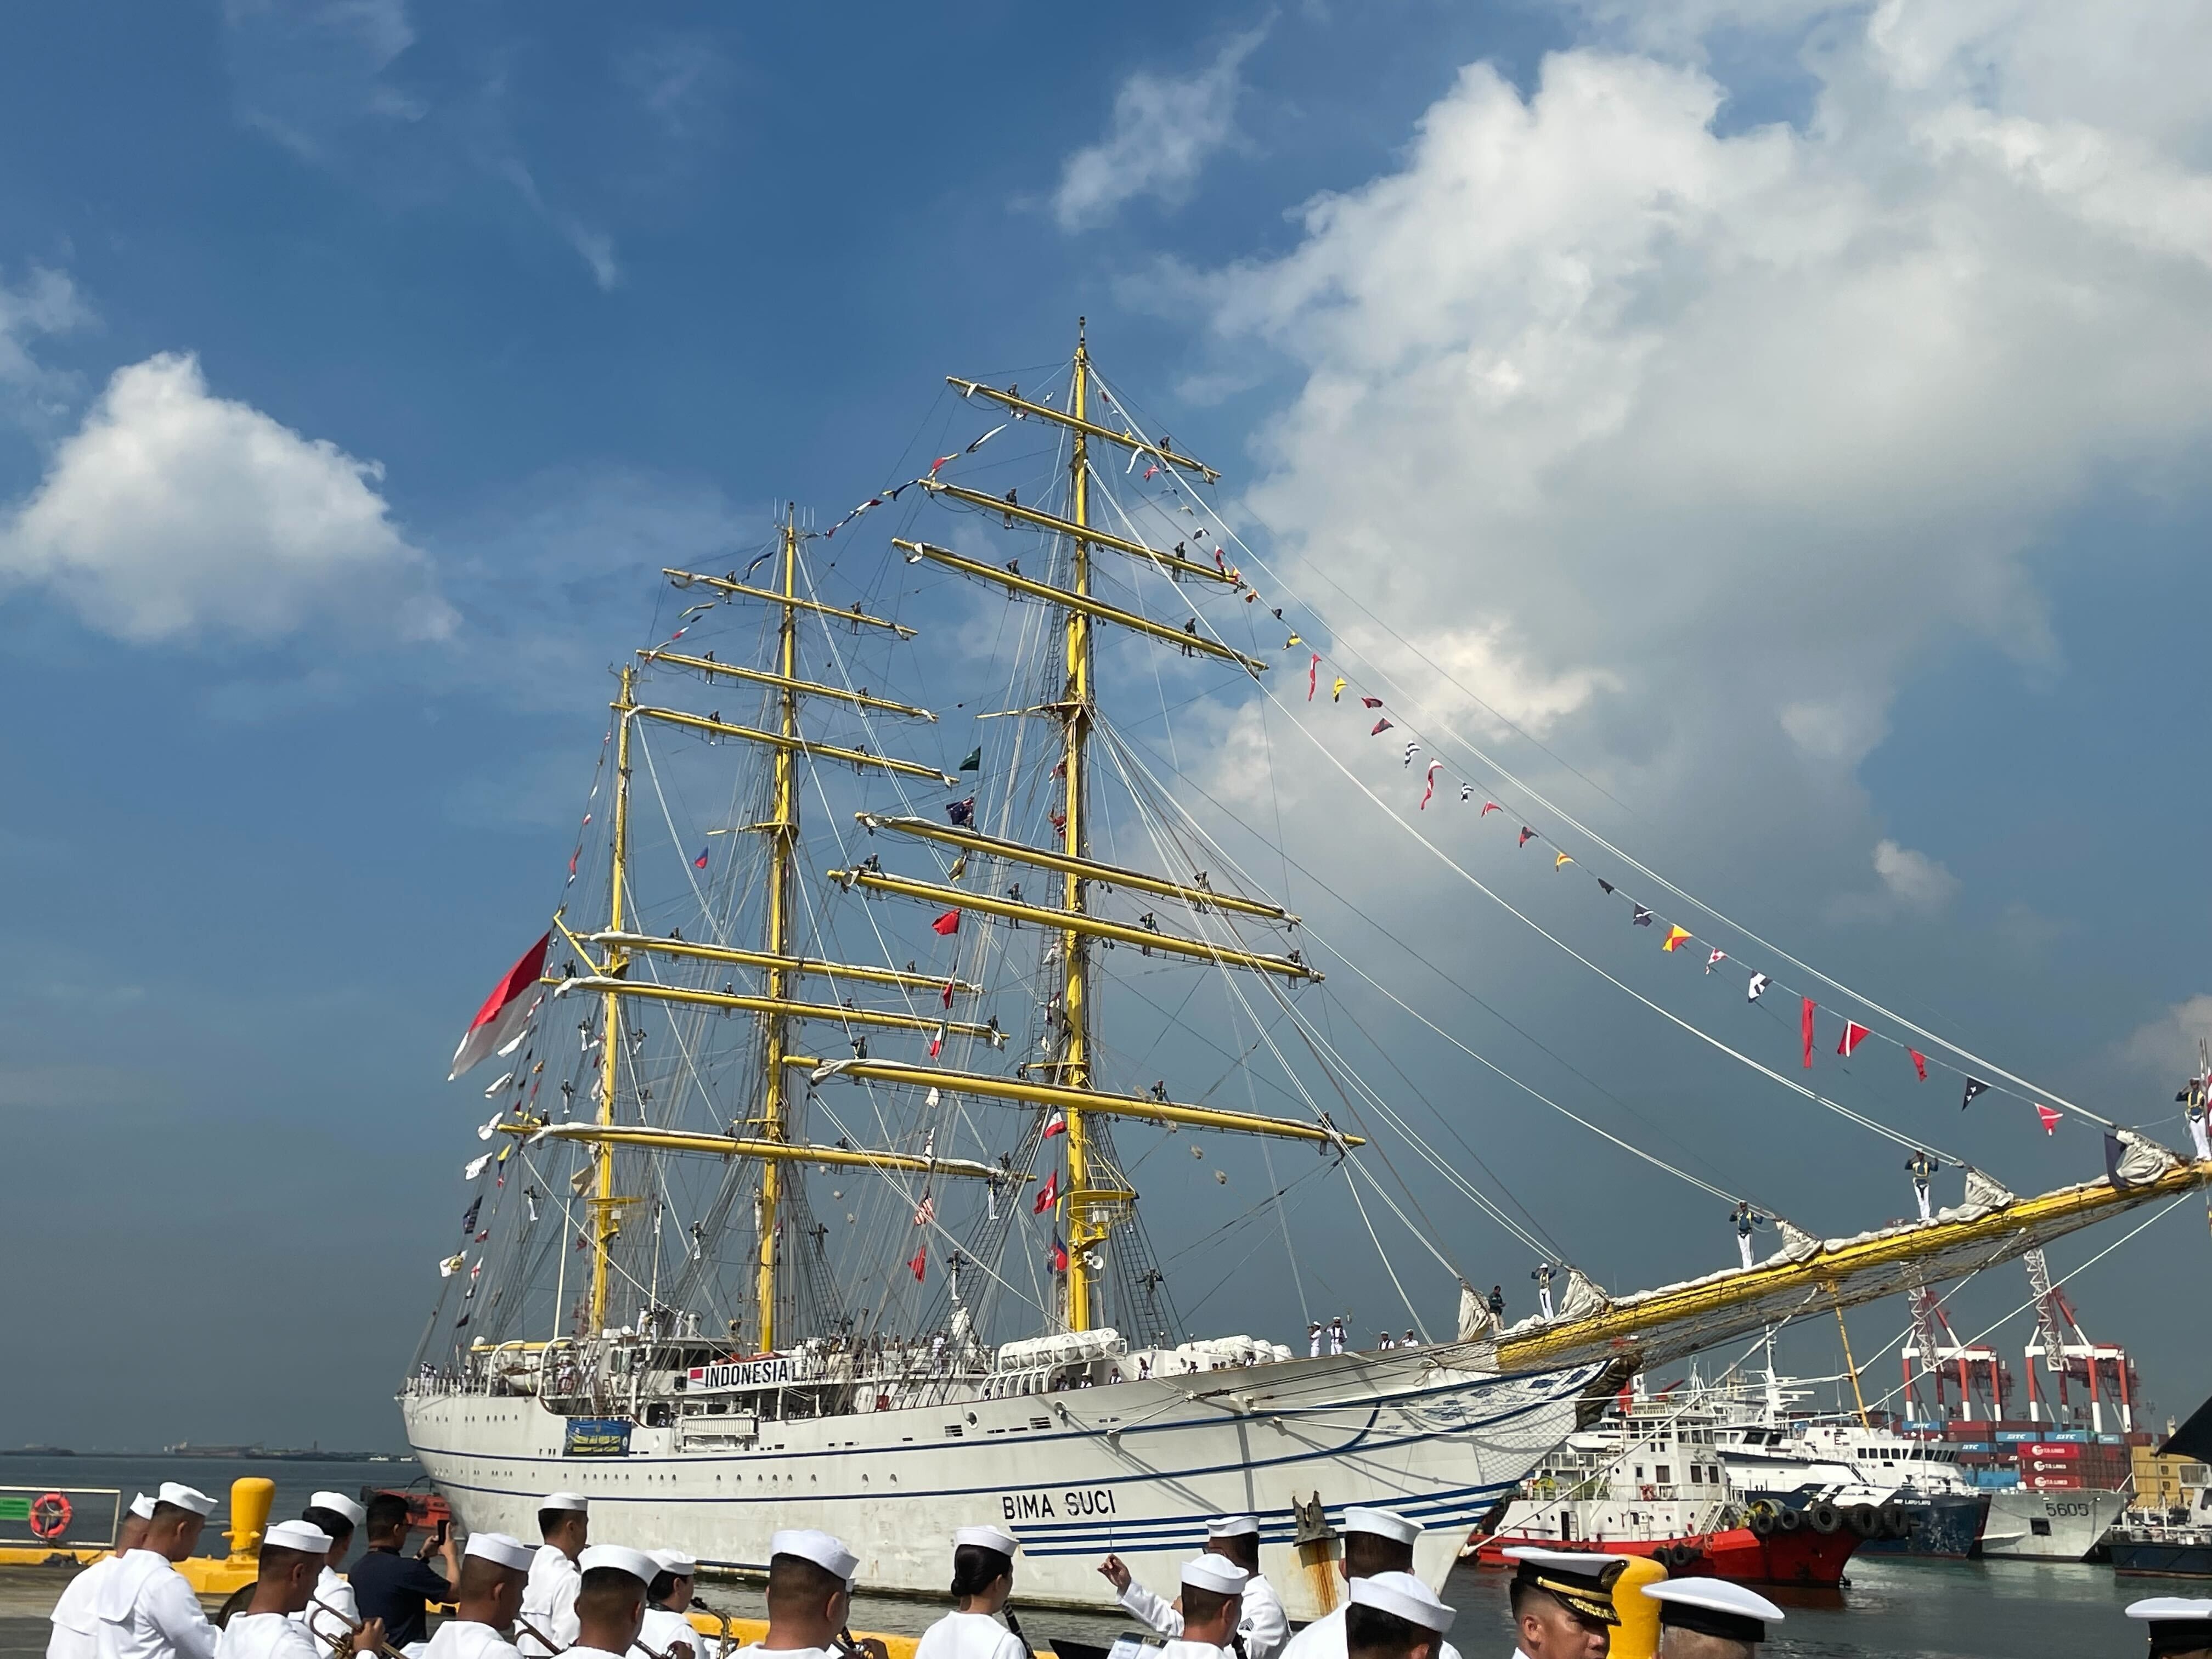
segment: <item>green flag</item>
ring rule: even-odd
[[[958,770],[963,771],[980,771],[981,755],[980,744],[961,763]]]

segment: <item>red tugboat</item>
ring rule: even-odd
[[[1614,1412],[1556,1449],[1486,1529],[1478,1531],[1463,1553],[1485,1566],[1507,1566],[1503,1550],[1522,1545],[1651,1557],[1674,1576],[1712,1576],[1753,1584],[1836,1588],[1853,1553],[1869,1540],[1903,1536],[1910,1522],[1895,1504],[1815,1503],[1798,1510],[1761,1502],[1744,1508],[1731,1495],[1718,1447],[1715,1414],[1701,1406],[1626,1395]]]

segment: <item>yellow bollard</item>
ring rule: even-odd
[[[228,1561],[234,1565],[258,1561],[258,1553],[273,1504],[275,1483],[266,1477],[241,1477],[233,1481],[230,1499],[230,1527],[223,1534],[229,1542]]]
[[[1654,1659],[1658,1646],[1660,1604],[1642,1593],[1642,1586],[1664,1581],[1668,1576],[1665,1569],[1650,1557],[1630,1556],[1612,1590],[1613,1603],[1622,1622],[1613,1632],[1608,1659]]]

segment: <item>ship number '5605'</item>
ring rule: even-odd
[[[1001,1495],[1003,1517],[1008,1521],[1107,1516],[1115,1514],[1115,1495],[1110,1488],[1077,1489],[1059,1492],[1038,1491]]]

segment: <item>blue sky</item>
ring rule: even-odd
[[[70,1358],[14,1396],[24,1437],[94,1445],[193,1438],[392,1442],[389,1395],[433,1296],[475,1097],[440,1081],[460,1024],[543,919],[589,778],[611,664],[666,614],[660,563],[724,564],[787,498],[833,519],[941,417],[941,374],[1041,375],[1085,313],[1102,363],[1228,477],[1229,509],[1364,659],[1406,672],[1413,641],[1482,697],[1431,686],[1429,715],[1478,734],[1640,856],[1798,952],[2074,1099],[2179,1142],[2171,1093],[2212,1012],[2203,963],[2204,445],[2212,418],[2202,28],[2146,4],[2107,33],[2029,0],[1973,16],[1792,3],[1128,9],[1079,22],[1007,5],[930,12],[236,3],[51,9],[0,27],[0,681],[9,696],[4,1105],[15,1144],[0,1194],[52,1267],[11,1276],[0,1313]],[[1278,767],[1293,856],[1676,1137],[1828,1232],[1898,1212],[1901,1156],[1767,1097],[1502,925],[1293,745]],[[1725,1224],[1407,1040],[1406,1066],[1533,1195],[1596,1275],[1620,1288],[1711,1266]],[[2186,1206],[2076,1287],[2093,1330],[2135,1346],[2161,1407],[2195,1404],[2212,1351],[2172,1310],[2207,1246]],[[2096,1147],[1870,1081],[1851,1104],[1948,1138],[2021,1190],[2096,1173]],[[1279,735],[1236,702],[1200,714],[1232,800]],[[2026,1295],[2010,1269],[1961,1295],[1976,1329]],[[1469,1036],[1534,1080],[1551,1065],[1468,1013]],[[1575,935],[1642,985],[1652,966],[1613,934]],[[1249,1318],[1281,1337],[1297,1311],[1255,1291]]]

